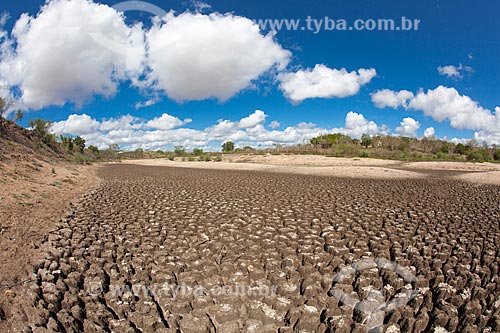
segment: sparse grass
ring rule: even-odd
[[[40,197],[44,199],[48,199],[49,197],[46,193],[42,193],[41,192]]]
[[[62,183],[59,181],[55,181],[51,183],[48,185],[59,188],[60,190],[62,187]]]
[[[199,157],[199,161],[210,162],[212,159],[210,155],[203,155]]]
[[[32,196],[31,195],[27,193],[23,193],[22,196],[27,199],[30,199]]]
[[[170,161],[174,161],[175,160],[175,156],[173,155],[169,155],[168,158]]]

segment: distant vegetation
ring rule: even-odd
[[[481,146],[477,141],[473,139],[464,144],[462,143],[455,144],[447,141],[433,138],[425,138],[419,139],[401,136],[380,135],[372,136],[364,134],[360,139],[352,138],[343,134],[337,133],[318,136],[310,140],[310,145],[300,145],[289,147],[280,147],[280,152],[285,153],[310,153],[312,152],[329,156],[342,157],[366,157],[401,160],[433,160],[456,161],[474,161],[478,162],[495,161],[500,161],[500,148],[495,145],[491,147],[484,143]]]

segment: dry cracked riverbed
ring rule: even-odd
[[[360,180],[313,176],[117,165],[109,165],[100,170],[101,185],[72,207],[58,229],[48,237],[46,255],[33,275],[37,282],[30,290],[37,311],[26,311],[33,332],[330,332],[444,332],[500,332],[500,288],[499,284],[500,230],[500,187],[475,185],[440,178],[405,180]]]

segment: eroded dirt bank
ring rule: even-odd
[[[49,163],[32,158],[32,161],[26,160],[16,160],[0,163],[0,332],[20,332],[25,325],[26,318],[22,312],[30,309],[33,300],[26,297],[29,286],[34,283],[30,275],[33,271],[33,267],[44,255],[43,244],[47,241],[50,231],[55,229],[63,214],[68,208],[70,202],[96,185],[97,181],[95,176],[96,166],[81,166],[63,162],[57,163]]]

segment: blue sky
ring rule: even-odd
[[[100,123],[106,119],[130,115],[137,117],[134,123],[145,123],[166,114],[180,120],[191,119],[179,126],[163,128],[170,131],[181,128],[192,129],[195,136],[223,119],[234,122],[233,131],[228,130],[227,136],[245,144],[264,145],[271,143],[270,137],[289,145],[290,138],[281,140],[279,135],[246,136],[235,132],[252,129],[234,124],[258,110],[265,112],[265,120],[259,118],[253,125],[262,125],[267,132],[272,120],[281,123],[274,130],[296,129],[302,122],[315,124],[314,129],[302,135],[303,140],[314,134],[314,130],[338,130],[354,136],[360,133],[353,128],[357,123],[362,127],[371,120],[378,126],[373,132],[390,129],[390,133],[422,137],[426,129],[433,127],[435,137],[464,139],[473,137],[496,144],[500,138],[500,116],[496,116],[495,108],[499,105],[500,77],[500,44],[498,15],[500,3],[493,1],[438,0],[409,2],[384,0],[376,1],[288,1],[285,6],[282,1],[205,1],[211,8],[203,10],[202,14],[225,13],[253,20],[262,19],[322,19],[326,16],[335,19],[344,19],[350,23],[357,19],[391,18],[398,22],[402,16],[420,20],[419,31],[321,31],[317,34],[310,31],[279,31],[271,38],[281,48],[268,57],[279,58],[284,50],[289,52],[286,67],[278,69],[270,67],[258,73],[258,79],[250,80],[247,86],[222,101],[212,97],[173,101],[170,88],[137,88],[126,75],[119,80],[116,93],[104,97],[100,92],[88,94],[80,105],[60,91],[55,94],[65,100],[62,106],[60,100],[30,103],[22,98],[28,87],[25,77],[30,75],[30,58],[39,66],[46,60],[23,55],[17,44],[21,40],[11,35],[14,24],[24,12],[33,17],[30,29],[34,29],[36,16],[45,1],[32,0],[20,2],[5,2],[2,9],[11,16],[3,28],[9,34],[4,40],[10,41],[9,52],[2,53],[2,60],[10,70],[19,58],[27,69],[17,73],[0,76],[12,89],[12,96],[29,109],[23,124],[33,117],[41,117],[59,123],[58,131],[73,135],[81,135],[103,147],[113,139],[101,140],[97,137],[108,132],[79,130],[65,123],[70,115],[85,115]],[[292,81],[300,70],[322,77],[343,68],[350,72],[362,69],[376,69],[376,76],[358,86],[360,90],[341,97],[334,89],[328,93],[329,82],[314,82],[327,90],[323,95],[293,101],[280,86],[284,82],[281,75],[288,73],[295,93],[304,93],[304,81]],[[168,136],[148,141],[133,140],[132,148],[142,147],[153,149],[167,147],[180,142],[188,146],[219,146],[218,139],[209,135],[196,144],[187,138],[177,141]],[[178,15],[188,10],[195,12],[195,2],[173,0],[149,2],[167,11],[175,10]],[[392,106],[385,98],[377,106],[372,95],[385,88],[394,94],[405,89],[414,94]],[[131,26],[139,21],[144,22],[143,32],[151,27],[151,15],[146,12],[125,12],[127,26]],[[346,124],[348,112],[363,116],[366,121]],[[160,99],[152,106],[136,109],[136,104],[152,98]],[[71,57],[82,56],[86,51],[83,45],[81,50],[63,51]],[[153,127],[139,129],[138,136],[162,129]],[[119,1],[93,0],[97,3],[113,6]],[[71,75],[79,77],[88,75],[77,68]],[[34,41],[25,37],[25,53]],[[315,65],[324,65],[325,72],[314,72]],[[169,80],[176,80],[175,75],[183,75],[181,71],[167,75]],[[128,146],[127,140],[115,137],[123,147]],[[403,119],[409,117],[415,121],[402,124]],[[259,56],[247,61],[260,62]],[[62,51],[55,46],[51,54]],[[454,66],[446,71],[443,66]],[[110,56],[112,65],[116,57]],[[447,89],[436,90],[440,85]]]

